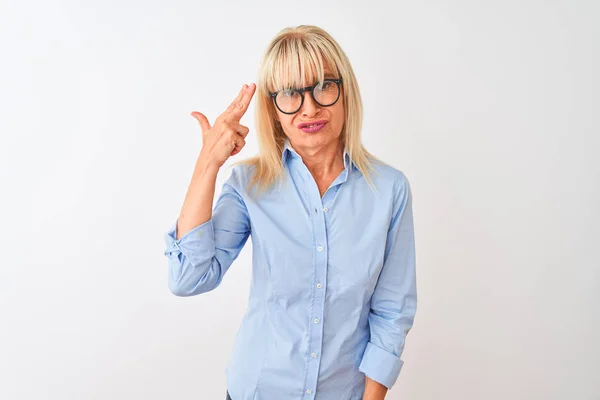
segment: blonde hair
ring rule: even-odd
[[[343,79],[341,99],[345,108],[345,120],[340,137],[351,159],[364,176],[368,184],[374,189],[371,174],[374,170],[372,162],[378,159],[364,148],[361,139],[363,108],[358,84],[348,58],[337,42],[324,29],[311,25],[302,25],[295,27],[289,27],[280,31],[271,42],[265,51],[259,71],[255,96],[255,125],[259,148],[259,155],[240,161],[234,164],[250,164],[253,168],[254,172],[248,188],[257,187],[260,194],[277,182],[283,175],[282,153],[287,138],[279,122],[273,101],[268,93],[291,87],[304,87],[317,81],[322,83],[324,79],[324,70],[327,65],[333,74]]]

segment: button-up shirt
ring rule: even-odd
[[[246,191],[253,167],[243,164],[236,165],[225,183],[213,209],[211,219],[189,231],[176,241],[176,220],[165,235],[170,290],[177,296],[193,296],[210,291],[218,287],[249,237],[252,244],[252,273],[248,307],[236,337],[225,372],[228,390],[232,400],[361,400],[364,392],[365,375],[389,388],[396,382],[403,364],[401,358],[407,333],[412,327],[416,309],[415,249],[411,192],[408,180],[403,172],[380,161],[375,161],[374,191],[345,151],[344,169],[322,196],[312,175],[288,141],[283,151],[284,179],[264,194],[254,198]]]

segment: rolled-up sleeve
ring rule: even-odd
[[[243,199],[235,188],[239,187],[240,173],[239,166],[235,166],[231,176],[223,185],[222,190],[214,206],[211,219],[187,232],[178,240],[176,239],[177,219],[171,226],[164,236],[166,247],[164,254],[168,257],[168,277],[169,287],[172,293],[178,296],[191,296],[207,292],[216,288],[221,282],[225,274],[242,249],[250,234],[250,224],[248,212]]]
[[[400,358],[404,348],[406,336],[412,327],[416,310],[417,299],[416,288],[415,257],[415,248],[411,189],[407,179],[402,173],[395,191],[396,195],[392,219],[388,232],[382,269],[371,300],[371,308],[369,314],[370,338],[363,355],[359,368],[365,375],[389,388],[394,386],[404,362]]]

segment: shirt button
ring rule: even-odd
[[[318,355],[314,352],[312,353],[311,354],[312,358],[316,358],[317,356]]]
[[[315,318],[314,321],[315,324],[319,323],[319,319],[317,318]]]
[[[317,250],[320,252],[323,251],[323,246],[318,246]]]
[[[323,212],[327,213],[329,210],[327,207],[324,207],[323,210]]]
[[[306,393],[309,394],[313,393],[312,392],[312,390],[311,389],[307,389]]]
[[[321,283],[317,283],[316,287],[317,285],[317,288],[321,289],[319,288],[322,288],[322,284]]]

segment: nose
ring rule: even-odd
[[[311,117],[316,114],[320,113],[320,106],[314,101],[310,92],[308,90],[301,94],[304,96],[304,99],[300,112],[302,116]]]

